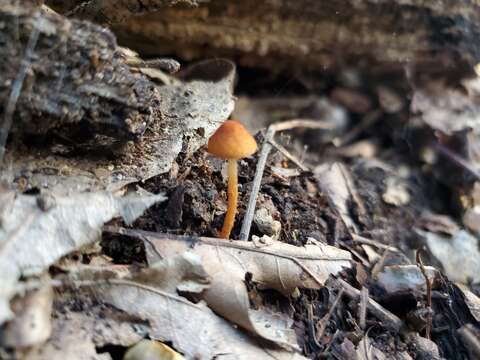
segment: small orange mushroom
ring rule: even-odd
[[[228,206],[220,236],[222,238],[228,239],[234,224],[237,207],[238,197],[237,162],[237,160],[247,157],[256,152],[257,148],[256,141],[240,122],[233,120],[228,120],[223,123],[211,137],[208,142],[208,152],[220,158],[228,160]]]

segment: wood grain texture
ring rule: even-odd
[[[77,5],[72,15],[110,24],[122,43],[146,54],[174,54],[188,60],[213,56],[231,56],[242,64],[269,67],[297,66],[320,70],[352,63],[368,66],[375,64],[384,68],[413,64],[427,68],[442,68],[468,69],[480,60],[480,2],[476,0],[441,0],[437,1],[393,0],[275,0],[265,1],[249,0],[239,1],[213,0],[204,2],[180,1],[151,0],[142,2],[126,0],[119,2],[111,0],[95,1],[70,1],[70,8],[64,6],[59,10],[70,11]],[[138,3],[146,3],[140,8]]]

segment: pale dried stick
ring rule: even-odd
[[[359,235],[355,234],[351,234],[353,240],[356,242],[364,244],[370,245],[377,248],[391,251],[400,253],[401,252],[398,248],[383,244],[377,241],[369,239]]]
[[[359,319],[359,326],[363,331],[366,327],[366,320],[367,308],[367,304],[369,297],[369,291],[367,287],[362,286],[362,289],[360,295]]]
[[[403,328],[404,324],[402,320],[392,313],[384,308],[378,303],[372,299],[368,297],[367,304],[367,310],[373,315],[381,321],[383,325],[397,332],[399,332]],[[352,299],[359,300],[361,296],[361,292],[343,280],[341,279],[336,279],[335,283],[339,288],[343,288],[345,290],[345,294]]]
[[[248,203],[246,212],[243,221],[240,234],[240,240],[244,241],[248,240],[252,223],[258,194],[261,184],[266,163],[266,161],[272,147],[271,141],[272,141],[276,132],[283,131],[299,127],[321,129],[330,129],[332,128],[331,124],[319,120],[297,119],[293,119],[288,121],[273,124],[268,127],[258,160],[256,170]]]
[[[306,166],[294,155],[289,152],[286,148],[279,144],[274,140],[270,140],[270,142],[279,152],[289,160],[291,161],[298,167],[303,171],[309,171],[310,169]]]

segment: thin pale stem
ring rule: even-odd
[[[237,161],[234,159],[228,159],[228,204],[227,213],[226,213],[222,230],[220,234],[220,238],[229,239],[230,234],[233,227],[236,213],[237,209],[238,195],[238,190],[237,167]]]

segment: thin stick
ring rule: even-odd
[[[426,272],[420,253],[421,253],[421,249],[418,249],[416,253],[416,259],[417,265],[420,269],[424,277],[426,282],[427,302],[427,311],[428,309],[427,321],[425,330],[426,334],[426,338],[429,339],[431,338],[432,319],[431,315],[432,301],[432,285],[430,280]]]
[[[359,326],[363,331],[366,327],[366,320],[367,308],[367,304],[369,297],[369,291],[367,287],[362,286],[360,298],[359,317]]]
[[[367,309],[370,313],[376,317],[387,327],[397,332],[403,327],[403,321],[395,315],[383,307],[371,298],[368,298],[367,305]],[[353,299],[358,300],[361,296],[361,292],[343,280],[341,279],[336,279],[335,282],[339,287],[344,289],[347,296]]]
[[[7,138],[10,131],[17,102],[21,92],[26,75],[31,66],[31,60],[33,56],[33,51],[37,43],[39,36],[39,31],[35,23],[29,38],[26,48],[24,57],[21,62],[19,70],[15,79],[12,85],[10,96],[8,98],[5,106],[3,123],[0,128],[0,165],[2,164],[4,155],[5,154]],[[39,13],[35,16],[38,17]]]
[[[318,338],[316,333],[315,328],[313,321],[313,307],[311,303],[309,303],[307,307],[308,315],[309,325],[313,340],[317,347],[320,348],[322,347],[320,343],[318,342]]]
[[[291,161],[298,167],[303,171],[309,171],[310,169],[306,166],[294,155],[289,152],[286,148],[279,144],[274,140],[270,140],[270,142],[279,152],[289,160]]]
[[[342,287],[338,293],[331,307],[327,313],[320,321],[320,328],[317,333],[316,335],[316,339],[314,339],[318,342],[320,341],[325,331],[327,325],[335,309],[339,303],[345,291]]]
[[[246,211],[243,221],[240,234],[240,240],[244,241],[248,240],[255,210],[258,193],[260,188],[267,159],[272,147],[271,141],[272,141],[276,132],[283,131],[299,127],[322,129],[331,129],[332,125],[326,122],[322,121],[303,119],[294,119],[287,121],[273,124],[268,127],[264,140],[257,164],[251,192]]]
[[[388,250],[394,252],[401,252],[398,248],[383,244],[374,240],[369,239],[359,235],[355,234],[352,233],[351,235],[354,241],[356,242],[365,244],[373,246],[380,249]]]
[[[347,133],[341,137],[333,139],[333,143],[336,147],[340,147],[346,145],[354,139],[362,132],[376,123],[381,117],[382,111],[374,111],[373,112],[366,114],[358,125],[353,128]]]
[[[275,130],[270,127],[267,131],[260,155],[258,160],[255,174],[250,195],[247,207],[244,218],[242,224],[240,235],[240,240],[244,241],[248,240],[255,209],[258,193],[260,188],[264,170],[266,163],[267,157],[271,150],[272,146],[268,139],[274,138],[273,137]]]
[[[466,170],[472,175],[478,179],[480,179],[480,173],[469,161],[440,143],[438,142],[433,142],[433,146],[437,151],[441,153],[450,160]]]

